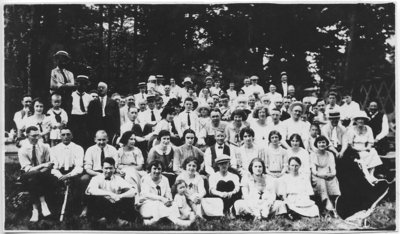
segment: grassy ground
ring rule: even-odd
[[[366,226],[362,227],[355,224],[348,223],[340,219],[328,218],[303,218],[297,221],[291,221],[283,217],[277,217],[270,220],[256,221],[241,218],[234,220],[230,220],[224,217],[205,221],[198,220],[188,228],[184,229],[176,226],[166,220],[161,220],[157,224],[150,226],[144,226],[140,220],[130,223],[130,225],[122,228],[113,223],[99,225],[78,217],[78,212],[71,211],[62,223],[58,221],[59,216],[55,215],[39,222],[35,224],[29,222],[31,210],[26,199],[27,196],[23,195],[18,199],[19,189],[15,184],[15,179],[18,175],[18,164],[6,164],[5,190],[6,196],[6,206],[5,229],[8,230],[154,230],[158,231],[169,230],[190,230],[213,231],[221,230],[226,231],[236,231],[240,230],[247,231],[275,230],[306,231],[329,230],[396,230],[394,192],[388,196],[385,200],[380,203],[372,215],[367,219]],[[48,203],[54,214],[59,214],[59,210],[61,206],[62,193],[55,197],[57,202]]]

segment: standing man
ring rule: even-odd
[[[356,102],[352,100],[352,96],[350,92],[351,91],[345,91],[343,95],[344,102],[340,108],[340,114],[342,123],[344,127],[347,127],[350,123],[355,114],[359,113],[360,109],[360,105]]]
[[[142,101],[146,101],[147,96],[146,91],[146,87],[147,87],[145,82],[140,82],[139,84],[138,82],[139,92],[140,93],[135,94],[134,97],[136,106],[138,107],[140,102]]]
[[[246,95],[249,96],[249,95],[253,95],[258,99],[263,95],[265,94],[264,90],[258,83],[259,77],[254,75],[250,77],[251,84],[252,85],[248,86],[248,92],[246,92]]]
[[[19,111],[14,114],[14,116],[13,120],[16,126],[17,130],[17,137],[19,138],[23,136],[23,134],[24,120],[32,114],[30,110],[30,107],[32,103],[32,97],[29,95],[24,95],[22,99],[21,103],[23,107],[22,110]]]
[[[39,219],[39,204],[40,204],[43,217],[48,217],[51,213],[48,207],[45,199],[45,195],[49,195],[53,188],[54,182],[54,178],[51,174],[51,170],[54,164],[50,162],[50,149],[48,145],[38,141],[41,136],[38,128],[34,126],[31,126],[26,129],[27,140],[28,139],[27,143],[22,145],[18,152],[18,157],[23,173],[20,178],[22,183],[30,194],[32,203],[32,214],[30,222],[37,222]]]
[[[346,133],[346,129],[339,123],[340,117],[340,112],[336,111],[328,111],[328,116],[329,122],[321,128],[321,135],[325,136],[330,142],[331,144],[330,149],[337,155],[341,151],[342,145],[346,142],[343,142],[344,134]]]
[[[74,76],[72,72],[66,69],[66,67],[70,61],[71,57],[66,51],[57,51],[54,55],[57,65],[58,66],[51,71],[50,88],[50,93],[56,91],[61,94],[64,103],[62,107],[63,108],[68,110],[67,103],[70,103],[70,96],[72,92],[75,88],[75,83]]]
[[[70,115],[69,128],[72,132],[74,136],[74,142],[86,149],[89,145],[89,135],[87,113],[89,104],[93,99],[90,94],[86,93],[87,87],[89,84],[89,77],[84,75],[78,75],[76,79],[77,89],[71,94],[72,100],[72,106]]]
[[[284,71],[282,71],[280,75],[281,75],[280,83],[277,86],[277,92],[281,94],[282,94],[283,97],[288,96],[288,77],[286,72]]]
[[[91,136],[94,136],[97,131],[102,129],[106,131],[110,139],[114,139],[116,135],[119,135],[120,125],[120,115],[119,106],[117,102],[107,96],[107,92],[108,88],[107,84],[101,81],[98,85],[98,89],[99,99],[91,101],[88,107],[88,123],[90,130]]]

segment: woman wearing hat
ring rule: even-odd
[[[247,118],[247,115],[245,111],[240,109],[237,109],[231,113],[230,119],[233,121],[229,123],[225,130],[227,142],[232,146],[235,147],[240,147],[241,145],[240,132],[242,129],[251,126],[246,122]]]
[[[223,200],[224,206],[223,210],[225,215],[227,215],[231,218],[233,215],[231,208],[235,201],[240,198],[240,190],[239,177],[236,175],[228,171],[230,164],[230,157],[227,155],[222,155],[217,157],[215,161],[217,165],[219,170],[214,174],[210,175],[209,179],[209,183],[210,193],[212,196],[221,198]]]
[[[310,155],[311,165],[312,180],[314,187],[315,194],[316,194],[323,207],[321,207],[324,214],[333,214],[335,217],[335,210],[332,204],[336,197],[340,195],[339,183],[336,177],[336,170],[335,159],[333,153],[327,150],[329,143],[328,139],[324,136],[318,136],[314,144],[318,150]]]
[[[374,143],[374,139],[372,130],[369,126],[365,125],[365,122],[370,120],[370,119],[363,110],[357,113],[359,114],[355,114],[352,120],[355,124],[354,126],[350,126],[347,132],[346,136],[347,142],[344,143],[341,152],[339,153],[339,157],[342,157],[345,151],[349,146],[358,151],[362,165],[366,167],[368,170],[372,179],[375,180],[374,176],[374,172],[376,167],[382,164],[382,162],[375,149],[372,147]]]

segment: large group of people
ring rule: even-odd
[[[224,90],[219,79],[207,76],[204,80],[204,87],[196,92],[191,77],[184,77],[181,88],[173,77],[166,83],[160,82],[160,77],[151,75],[146,82],[138,82],[139,92],[126,94],[113,93],[109,96],[107,83],[101,82],[97,83],[97,90],[87,91],[91,79],[85,75],[75,75],[64,67],[70,58],[68,52],[60,51],[55,54],[59,65],[51,73],[51,86],[50,102],[27,95],[22,98],[22,109],[14,115],[20,147],[18,155],[22,171],[21,180],[32,197],[32,211],[31,222],[38,222],[41,213],[45,217],[52,213],[46,202],[46,196],[52,192],[52,186],[70,185],[73,191],[74,205],[81,206],[80,217],[113,220],[123,225],[140,216],[145,225],[153,224],[162,218],[167,218],[177,225],[188,226],[197,219],[219,216],[234,218],[242,216],[251,216],[255,219],[267,219],[273,216],[281,215],[291,219],[343,214],[346,218],[354,213],[336,210],[338,198],[342,193],[341,201],[346,202],[347,187],[342,186],[337,165],[352,151],[357,155],[347,162],[359,165],[353,173],[358,173],[368,189],[373,190],[381,183],[381,176],[374,172],[382,163],[378,153],[385,150],[385,138],[388,133],[388,121],[386,115],[378,110],[378,102],[371,100],[365,112],[352,98],[351,93],[344,92],[341,99],[336,91],[330,91],[326,97],[319,97],[314,90],[303,97],[298,95],[286,72],[282,72],[280,82],[269,85],[267,93],[260,84],[257,76],[245,77],[243,87],[231,82],[228,89]]]

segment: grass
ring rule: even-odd
[[[80,219],[77,212],[72,211],[66,217],[64,222],[58,222],[59,215],[51,216],[34,224],[30,223],[31,207],[28,205],[27,196],[23,194],[19,199],[16,199],[20,191],[14,180],[19,176],[19,166],[16,164],[6,164],[5,171],[5,184],[6,202],[5,207],[6,211],[5,224],[5,230],[131,230],[156,231],[177,230],[206,231],[264,231],[268,230],[281,231],[310,231],[333,230],[396,230],[395,210],[396,210],[393,196],[389,196],[379,204],[374,212],[367,220],[367,227],[362,227],[346,222],[340,219],[330,218],[305,218],[295,221],[291,221],[283,217],[276,217],[269,220],[255,221],[254,222],[250,219],[239,218],[234,220],[230,220],[224,217],[209,219],[206,221],[198,220],[187,228],[182,228],[177,226],[166,220],[160,220],[157,224],[150,226],[144,226],[139,219],[128,226],[122,228],[113,223],[101,225],[94,224],[85,219]],[[62,194],[58,193],[55,197],[55,202],[49,202],[49,206],[54,214],[59,214],[62,200]]]

